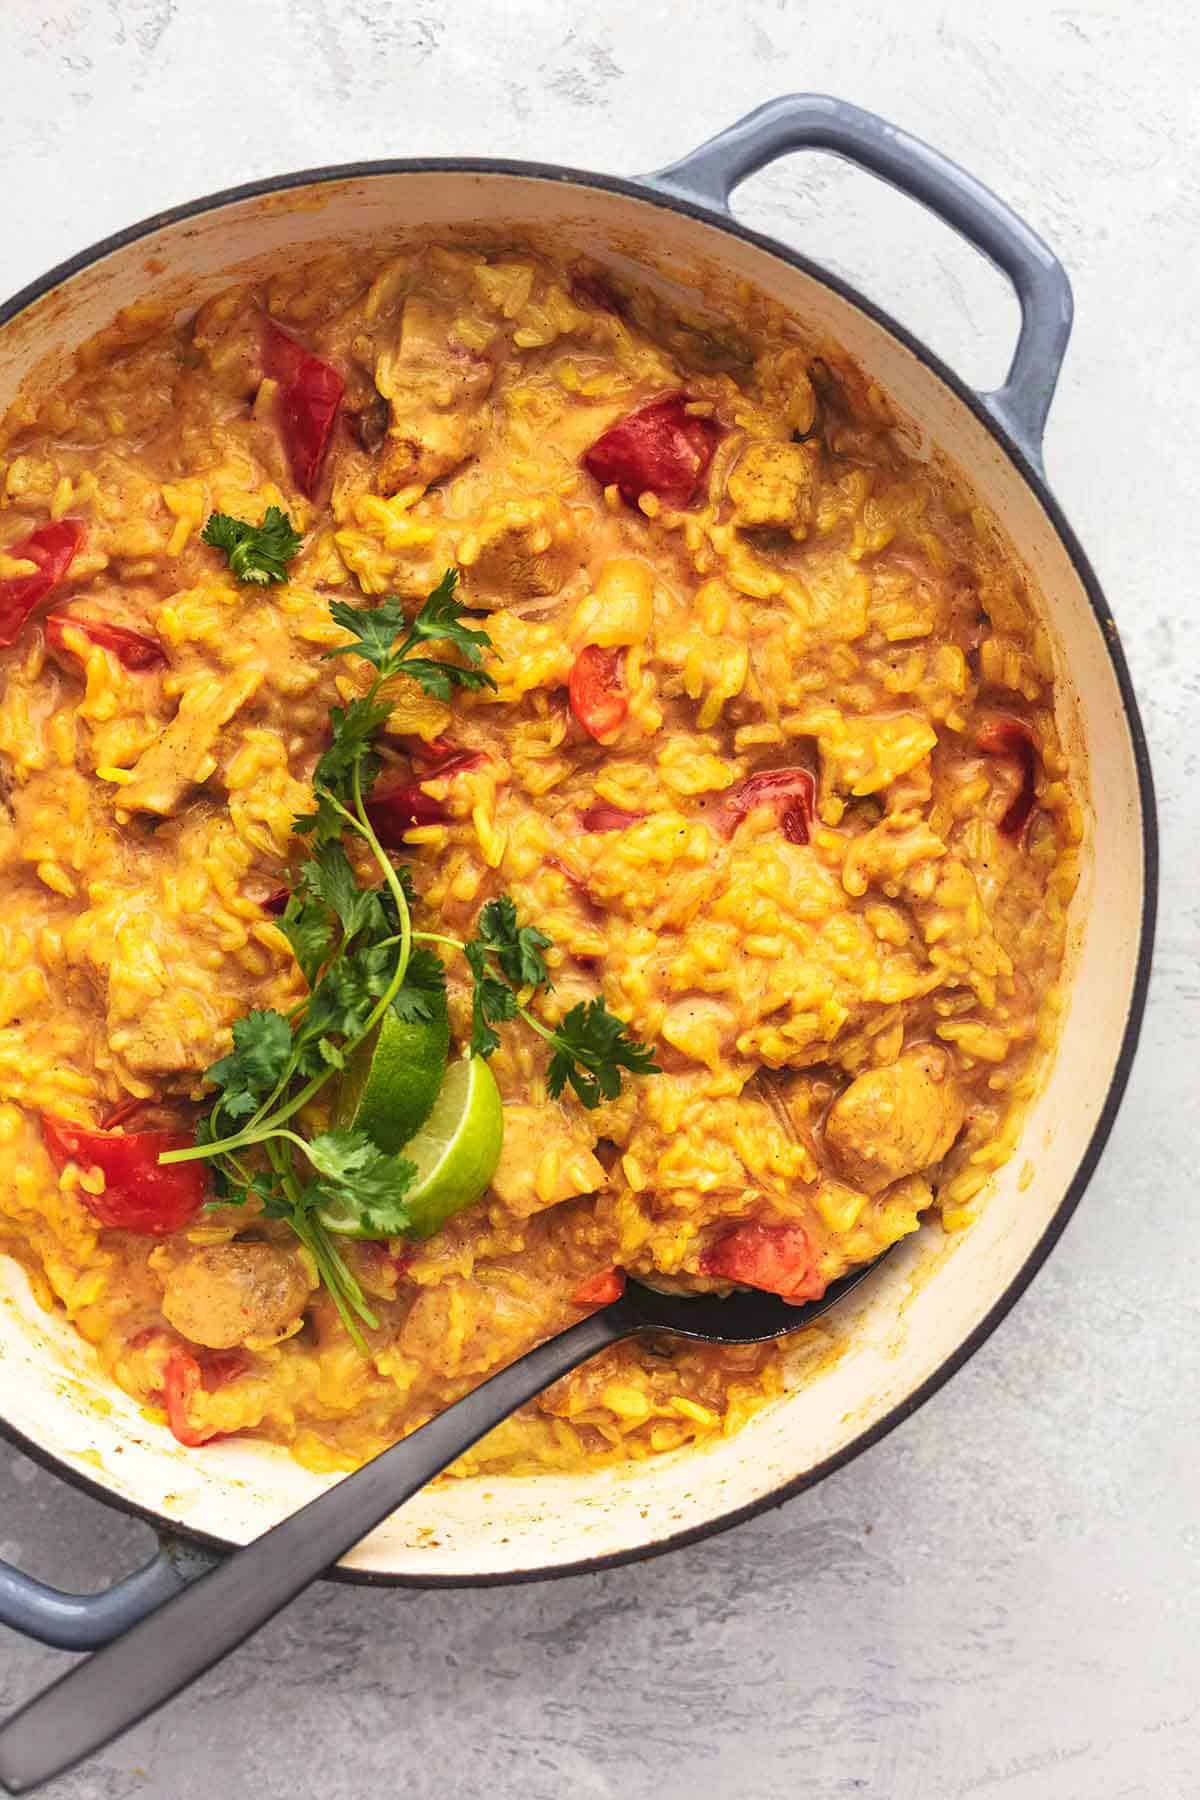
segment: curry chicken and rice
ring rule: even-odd
[[[1025,576],[969,495],[936,462],[915,459],[871,381],[749,293],[737,328],[690,316],[598,270],[450,247],[327,258],[224,293],[189,316],[148,304],[124,313],[55,391],[26,394],[0,436],[0,1245],[95,1349],[106,1372],[187,1446],[243,1431],[284,1443],[309,1467],[346,1468],[418,1425],[506,1361],[619,1292],[625,1273],[691,1290],[750,1285],[801,1304],[938,1212],[948,1232],[968,1225],[991,1173],[1009,1156],[1056,1031],[1066,924],[1082,830],[1081,781],[1055,731],[1052,645]],[[783,1386],[781,1350],[630,1342],[585,1366],[499,1429],[456,1468],[565,1468],[670,1450],[732,1431]]]

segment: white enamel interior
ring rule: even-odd
[[[845,1450],[902,1405],[962,1347],[1035,1254],[1075,1175],[1105,1103],[1129,1010],[1141,927],[1143,822],[1129,731],[1101,630],[1071,562],[1041,505],[993,438],[935,373],[855,305],[766,251],[650,202],[545,177],[436,171],[375,174],[227,204],[199,218],[167,226],[90,266],[16,318],[0,334],[0,410],[35,366],[44,380],[83,338],[109,322],[119,307],[163,289],[193,307],[226,282],[230,268],[381,237],[444,238],[450,230],[573,246],[592,257],[632,257],[682,282],[751,280],[819,333],[831,335],[873,373],[923,439],[955,463],[1000,521],[1046,596],[1061,659],[1064,727],[1085,748],[1092,773],[1089,867],[1104,871],[1099,904],[1088,872],[1075,904],[1072,993],[1058,1056],[1016,1155],[998,1176],[980,1222],[955,1241],[928,1225],[829,1318],[797,1342],[795,1391],[734,1439],[704,1452],[586,1477],[488,1479],[439,1486],[420,1495],[347,1559],[354,1568],[404,1578],[489,1578],[635,1552],[754,1503]],[[97,1375],[88,1353],[64,1325],[39,1313],[13,1264],[0,1261],[0,1412],[16,1431],[115,1496],[220,1539],[246,1542],[325,1485],[279,1452],[240,1440],[189,1453]]]

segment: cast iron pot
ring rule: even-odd
[[[884,387],[913,441],[948,458],[992,511],[1046,598],[1060,666],[1060,725],[1091,770],[1089,844],[1071,926],[1069,1001],[1057,1056],[1013,1159],[996,1175],[979,1223],[952,1239],[933,1223],[903,1244],[830,1318],[817,1355],[799,1339],[794,1390],[730,1442],[619,1471],[459,1482],[424,1493],[357,1549],[340,1571],[354,1578],[411,1585],[521,1581],[635,1559],[731,1525],[817,1481],[905,1419],[979,1347],[1032,1278],[1078,1203],[1108,1135],[1128,1074],[1146,995],[1155,905],[1156,839],[1150,767],[1136,704],[1111,614],[1085,556],[1044,482],[1040,437],[1071,327],[1072,300],[1066,273],[1045,245],[993,194],[929,147],[871,115],[824,96],[790,96],[767,104],[666,170],[635,181],[534,164],[440,159],[391,160],[303,172],[217,194],[147,220],[78,255],[0,308],[0,409],[27,378],[55,379],[76,346],[132,301],[163,292],[194,308],[240,272],[386,236],[516,238],[643,269],[675,289],[704,286],[736,314],[735,284],[743,279],[846,348]],[[188,1452],[101,1378],[73,1333],[36,1309],[14,1264],[0,1263],[0,1426],[19,1445],[94,1493],[152,1521],[170,1536],[154,1563],[101,1596],[66,1596],[0,1566],[0,1621],[72,1649],[107,1642],[188,1575],[196,1546],[244,1544],[325,1485],[270,1446],[237,1440]],[[742,179],[780,157],[803,148],[837,153],[922,202],[998,264],[1014,284],[1022,308],[1019,340],[1006,383],[992,394],[973,393],[925,347],[854,290],[783,246],[733,222],[727,202]]]

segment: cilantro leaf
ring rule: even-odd
[[[389,934],[396,934],[400,928],[399,912],[389,884],[384,884],[375,890],[378,897],[386,928]],[[410,914],[417,904],[411,869],[406,864],[393,864],[393,873],[404,895]]]
[[[390,715],[391,707],[387,701],[374,698],[357,698],[344,707],[331,708],[331,742],[316,764],[313,776],[313,789],[343,800],[348,799],[351,781],[356,768],[361,770],[361,786],[367,791],[375,772],[374,760],[369,751],[375,733]]]
[[[484,651],[492,647],[487,632],[466,627],[461,621],[471,615],[468,608],[456,598],[459,570],[449,567],[414,618],[411,628],[413,639],[447,641],[462,652],[470,664],[477,665],[482,661]]]
[[[470,690],[495,689],[495,680],[478,666],[491,645],[487,633],[463,624],[469,610],[454,596],[459,572],[450,567],[410,623],[396,594],[387,596],[374,608],[359,608],[335,600],[329,609],[335,622],[353,634],[353,641],[323,653],[327,659],[347,655],[359,655],[377,670],[380,683],[402,673],[415,681],[421,688],[442,701],[449,701],[454,686]],[[462,654],[467,666],[408,654],[421,641],[447,642]]]
[[[343,948],[368,925],[383,926],[384,918],[379,907],[376,890],[360,886],[342,844],[338,841],[319,844],[313,857],[301,866],[298,879],[305,893],[323,902],[337,917],[343,928]]]
[[[298,889],[290,895],[279,924],[310,988],[315,984],[319,971],[331,952],[334,934],[332,917],[325,903],[308,892]]]
[[[330,613],[335,623],[352,633],[355,641],[334,648],[324,653],[325,660],[347,655],[357,655],[368,661],[385,677],[394,673],[398,654],[397,640],[409,630],[409,623],[398,596],[387,595],[375,608],[356,607],[340,601],[331,602]]]
[[[334,602],[332,616],[352,637],[331,655],[357,654],[377,672],[365,694],[331,710],[329,743],[313,771],[314,809],[292,823],[310,849],[295,878],[280,922],[310,991],[289,1015],[258,1010],[236,1024],[233,1051],[208,1071],[215,1097],[198,1124],[195,1146],[165,1153],[168,1162],[205,1157],[220,1204],[254,1203],[268,1216],[286,1221],[306,1246],[351,1340],[367,1355],[360,1325],[379,1325],[328,1221],[375,1236],[405,1235],[420,1227],[406,1198],[417,1173],[411,1161],[384,1152],[364,1133],[337,1129],[306,1135],[306,1110],[334,1074],[347,1069],[386,1004],[406,1023],[447,1021],[446,972],[432,942],[445,942],[463,951],[472,979],[472,1053],[490,1057],[501,1044],[498,1028],[520,1015],[552,1045],[549,1090],[556,1098],[568,1084],[589,1108],[618,1093],[623,1072],[654,1072],[652,1050],[634,1040],[600,999],[573,1008],[554,1032],[527,1010],[521,996],[551,987],[545,955],[551,941],[534,926],[522,926],[513,899],[504,894],[483,907],[469,944],[409,929],[416,896],[409,868],[393,865],[363,801],[380,765],[373,741],[393,709],[382,693],[388,680],[405,673],[424,690],[448,699],[454,689],[495,686],[481,664],[490,640],[469,624],[450,569],[411,622],[394,595],[369,611]],[[210,521],[208,540],[251,564],[255,529],[221,514]],[[348,830],[369,849],[384,879],[379,885],[361,884],[344,842]],[[445,643],[461,660],[409,655],[415,645]],[[281,579],[258,570],[239,579]]]
[[[352,1181],[369,1182],[377,1178],[383,1163],[390,1160],[364,1132],[350,1129],[333,1129],[316,1135],[308,1142],[307,1155],[318,1175],[334,1186],[343,1186]]]
[[[401,671],[412,678],[428,693],[444,702],[449,701],[454,686],[476,691],[486,688],[495,690],[496,684],[491,675],[481,669],[467,668],[433,659],[407,657],[401,665]]]
[[[516,905],[509,896],[503,895],[485,905],[477,923],[477,937],[487,951],[494,955],[503,973],[514,987],[552,987],[548,970],[541,953],[552,941],[539,930],[531,926],[519,927]]]
[[[294,817],[292,824],[293,833],[310,837],[315,845],[339,841],[345,828],[345,821],[326,793],[317,792],[315,796],[317,804],[313,812]]]
[[[280,1190],[278,1179],[272,1170],[261,1170],[256,1172],[242,1192],[243,1200],[257,1200],[261,1205],[265,1214],[270,1217],[286,1216],[287,1202]]]
[[[417,1175],[416,1165],[398,1155],[387,1159],[390,1164],[393,1191],[387,1196],[377,1192],[360,1195],[361,1216],[364,1229],[376,1236],[396,1237],[406,1235],[412,1230],[413,1218],[411,1209],[405,1204],[404,1194]]]
[[[222,1108],[229,1118],[246,1117],[256,1111],[260,1099],[271,1092],[284,1072],[293,1048],[292,1032],[286,1018],[275,1010],[255,1010],[240,1018],[233,1027],[234,1050],[206,1070],[206,1079],[222,1091]]]
[[[400,1235],[411,1225],[411,1215],[402,1200],[418,1173],[412,1161],[383,1152],[363,1131],[338,1129],[318,1134],[309,1141],[306,1152],[319,1177],[305,1193],[309,1205],[331,1204],[338,1212],[348,1212],[359,1219],[364,1228],[383,1235]]]
[[[355,950],[339,954],[332,959],[312,991],[298,1036],[310,1054],[305,1058],[303,1067],[315,1070],[313,1056],[327,1065],[329,1060],[320,1049],[319,1041],[332,1033],[353,1038],[361,1032],[375,1003],[387,989],[394,966],[395,954],[391,947],[367,944]]]
[[[261,524],[256,526],[227,514],[217,512],[211,514],[201,534],[202,541],[225,553],[231,571],[239,582],[266,586],[287,580],[287,566],[301,549],[302,539],[280,507],[268,506]]]
[[[517,1001],[512,989],[489,969],[487,961],[488,950],[478,939],[465,945],[464,954],[471,969],[474,984],[472,1006],[473,1027],[470,1047],[471,1055],[489,1058],[499,1047],[501,1041],[492,1026],[512,1020],[517,1014]]]
[[[430,1021],[445,1015],[446,1005],[445,969],[436,952],[419,947],[411,955],[403,983],[392,1000],[392,1009],[400,1019],[407,1022]]]
[[[599,996],[589,1002],[576,1004],[561,1020],[553,1035],[555,1050],[548,1070],[548,1090],[557,1099],[568,1082],[586,1108],[595,1108],[602,1099],[614,1099],[620,1090],[622,1069],[638,1074],[659,1073],[652,1048],[630,1038],[622,1021],[610,1012]]]

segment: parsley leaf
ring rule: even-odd
[[[259,526],[223,513],[211,514],[201,534],[202,541],[226,554],[230,570],[241,583],[266,585],[287,580],[287,566],[301,549],[302,537],[293,528],[289,518],[276,506],[269,506]]]
[[[551,1037],[556,1049],[548,1071],[548,1090],[557,1099],[568,1082],[584,1106],[592,1110],[603,1099],[614,1099],[620,1091],[622,1069],[639,1074],[659,1073],[651,1048],[631,1038],[621,1020],[611,1013],[599,996],[589,1002],[576,1004],[562,1019]]]

